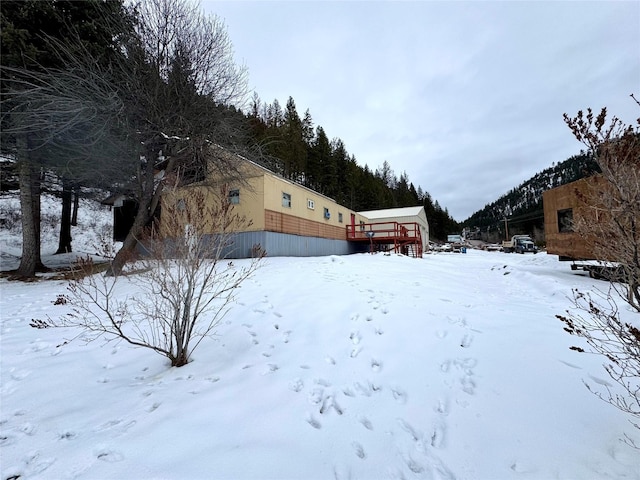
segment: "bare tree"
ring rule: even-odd
[[[73,311],[59,320],[35,321],[31,324],[36,327],[59,326],[80,328],[88,339],[104,337],[108,340],[123,340],[132,345],[150,349],[170,360],[172,366],[180,367],[188,363],[193,352],[203,339],[211,335],[229,310],[237,289],[258,267],[261,256],[246,261],[245,265],[239,266],[224,258],[234,249],[232,232],[246,224],[245,219],[233,212],[226,187],[216,190],[212,187],[201,186],[166,192],[163,198],[163,209],[168,212],[160,226],[159,235],[140,240],[147,254],[131,266],[132,271],[125,275],[110,277],[97,274],[82,276],[91,270],[90,262],[82,262],[78,270],[80,278],[70,283],[68,295],[59,298],[59,303],[71,304]],[[132,285],[135,293],[125,294],[128,284]]]
[[[631,416],[634,427],[640,430],[640,332],[638,319],[627,320],[621,316],[616,299],[623,299],[634,314],[640,314],[640,118],[637,126],[625,125],[614,116],[607,125],[607,113],[605,108],[596,117],[589,108],[585,116],[581,110],[574,119],[564,114],[565,121],[576,137],[592,151],[602,172],[602,177],[591,183],[590,191],[580,197],[582,214],[574,217],[573,229],[585,240],[597,259],[617,265],[616,273],[610,276],[610,290],[606,293],[585,294],[575,289],[573,296],[573,308],[564,315],[557,315],[569,333],[585,339],[591,352],[606,357],[605,370],[619,388],[606,387],[606,393],[586,386],[602,399]],[[637,449],[640,445],[625,433],[626,442]],[[585,352],[583,348],[573,346],[574,351]]]
[[[234,63],[232,46],[223,22],[218,17],[205,15],[197,5],[187,0],[150,0],[141,4],[138,15],[137,36],[128,46],[126,67],[123,71],[124,95],[127,99],[128,115],[138,134],[141,150],[138,155],[140,161],[135,193],[138,209],[132,228],[106,274],[117,275],[135,250],[138,238],[154,217],[167,178],[172,178],[177,173],[183,176],[180,183],[201,180],[207,175],[207,167],[213,165],[220,170],[232,170],[220,157],[216,163],[211,163],[211,144],[233,144],[233,136],[238,133],[225,116],[224,107],[234,102],[243,101],[246,94],[246,69]]]

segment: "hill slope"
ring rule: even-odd
[[[581,153],[540,172],[474,214],[463,222],[463,226],[470,229],[476,236],[491,241],[496,241],[493,237],[504,238],[504,219],[508,218],[509,233],[533,233],[538,229],[543,229],[543,214],[542,195],[544,191],[579,179],[598,171],[597,165],[590,154]]]

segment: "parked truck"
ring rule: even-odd
[[[529,235],[514,235],[510,241],[503,241],[502,250],[506,253],[510,253],[514,252],[523,254],[528,252],[536,254],[538,250],[537,247]]]

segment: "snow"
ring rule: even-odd
[[[568,310],[572,288],[590,291],[607,285],[575,272],[551,254],[523,255],[467,250],[468,254],[430,254],[421,259],[382,254],[300,258],[269,258],[239,290],[237,301],[214,337],[203,341],[186,367],[170,368],[162,356],[118,342],[83,342],[72,329],[31,329],[30,320],[61,317],[71,307],[51,303],[67,289],[64,281],[51,280],[23,283],[1,280],[1,409],[0,414],[1,478],[40,479],[364,479],[385,478],[408,479],[640,479],[640,453],[620,441],[625,431],[638,442],[640,436],[624,414],[590,394],[583,382],[600,388],[610,384],[599,357],[568,350],[581,341],[566,334],[555,316]],[[635,315],[623,307],[622,315]]]

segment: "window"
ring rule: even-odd
[[[330,219],[330,213],[328,208],[324,207],[324,218],[326,219]]]
[[[229,191],[229,203],[232,204],[239,204],[240,202],[240,194],[239,189],[234,189]]]
[[[184,199],[179,199],[176,203],[176,207],[178,211],[184,211],[186,208],[186,204]]]
[[[283,192],[282,195],[282,206],[287,208],[291,208],[291,194]]]
[[[573,212],[571,208],[557,211],[558,223],[558,230],[560,233],[573,232]]]
[[[359,225],[360,223],[360,230],[363,231],[365,230],[365,222],[361,220],[360,219]]]
[[[315,208],[315,204],[314,200],[308,199],[307,202],[308,209],[314,210]]]
[[[343,215],[340,211],[338,214],[338,221],[339,223],[343,223]]]

